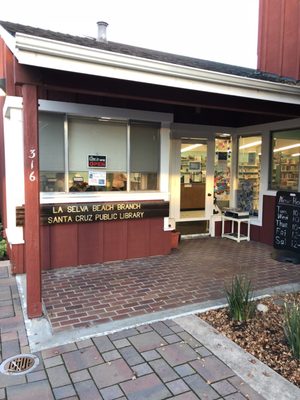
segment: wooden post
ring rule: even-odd
[[[29,319],[42,316],[41,269],[40,226],[40,200],[39,177],[39,152],[38,129],[38,98],[36,86],[24,84],[22,88],[23,100],[24,138],[24,171],[25,193],[25,224],[24,229],[25,251],[25,261],[27,280],[27,311]]]

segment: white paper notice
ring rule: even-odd
[[[88,184],[90,186],[106,186],[106,172],[102,171],[89,171],[89,175]]]

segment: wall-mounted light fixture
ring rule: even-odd
[[[4,78],[0,78],[0,96],[6,96],[6,79]]]

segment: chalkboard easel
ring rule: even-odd
[[[278,191],[276,196],[275,211],[274,238],[274,247],[276,250],[273,255],[279,261],[285,261],[292,262],[297,264],[300,263],[300,193],[296,192]]]

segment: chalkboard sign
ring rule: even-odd
[[[290,192],[278,191],[276,197],[275,216],[274,239],[274,248],[279,249],[288,250],[300,253],[300,192]]]

